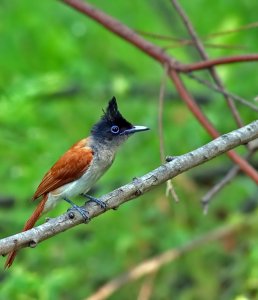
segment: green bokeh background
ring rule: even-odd
[[[0,235],[4,237],[18,232],[34,209],[30,200],[43,175],[62,153],[78,140],[86,136],[110,98],[115,94],[121,111],[127,119],[136,124],[149,126],[151,131],[132,137],[120,151],[113,166],[94,188],[94,195],[99,196],[157,167],[160,163],[157,117],[159,89],[163,71],[160,65],[124,41],[110,33],[91,20],[57,1],[2,0],[0,7]],[[203,215],[199,199],[225,172],[233,164],[225,155],[174,179],[174,184],[181,201],[177,204],[165,196],[165,184],[137,199],[124,205],[117,211],[110,211],[95,219],[86,226],[79,226],[44,242],[34,249],[26,249],[20,252],[14,266],[9,271],[0,271],[0,299],[15,299],[22,300],[83,299],[98,289],[101,285],[143,261],[174,247],[178,247],[215,228],[257,217],[256,206],[258,196],[256,184],[242,174],[215,197],[207,216]],[[223,242],[213,242],[199,248],[163,268],[155,274],[151,299],[258,299],[258,254],[257,232],[258,224],[254,221],[250,230],[233,237],[234,247],[229,251]],[[188,37],[180,20],[169,1],[98,1],[91,2],[133,29],[182,38]],[[252,1],[184,1],[182,3],[200,36],[231,29],[257,21],[258,2]],[[168,81],[164,106],[164,133],[166,154],[180,155],[212,140],[178,97],[172,85]],[[229,90],[251,101],[257,96],[257,64],[253,62],[219,67],[219,73]],[[235,125],[222,97],[184,77],[186,83],[208,117],[221,132],[233,130]],[[248,30],[209,39],[209,43],[228,45],[235,48],[208,48],[209,57],[216,57],[258,52],[258,28]],[[145,279],[140,279],[125,286],[112,295],[111,299],[136,299]],[[188,47],[168,48],[167,52],[185,63],[200,60],[194,48]],[[257,118],[257,114],[249,109],[238,104],[238,108],[246,124]],[[66,203],[62,203],[48,216],[53,217],[64,213],[68,208]],[[171,46],[171,41],[148,38],[162,47]],[[238,152],[244,154],[244,147],[239,147]]]

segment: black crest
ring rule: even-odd
[[[118,109],[116,98],[113,96],[111,100],[109,102],[106,111],[102,111],[104,112],[102,119],[109,123],[111,124],[109,125],[113,125],[115,124],[113,123],[118,123],[114,125],[116,125],[117,125],[121,127],[128,127],[128,125],[131,125],[121,114]]]
[[[133,125],[124,118],[119,111],[115,97],[112,97],[112,98],[109,102],[107,107],[106,110],[103,110],[104,113],[99,122],[93,126],[92,130],[92,134],[96,136],[104,135],[108,135],[110,134],[110,130],[113,125],[118,126],[120,130],[124,130],[129,129],[133,127]]]

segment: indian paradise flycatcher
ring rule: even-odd
[[[76,196],[81,195],[98,204],[105,208],[105,203],[91,196],[86,194],[96,182],[107,170],[112,164],[119,146],[125,142],[133,133],[148,130],[146,126],[134,126],[123,117],[118,109],[115,96],[109,102],[106,110],[100,120],[92,127],[90,136],[81,140],[73,145],[52,167],[44,176],[33,197],[33,200],[43,197],[32,215],[25,224],[22,231],[26,231],[32,228],[40,217],[45,213],[51,210],[60,200],[64,200],[70,203],[74,209],[78,210],[87,221],[88,216],[88,212],[73,203],[70,198]],[[9,253],[5,264],[5,268],[9,268],[12,264],[17,254],[17,249]]]

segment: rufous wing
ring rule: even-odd
[[[45,175],[42,180],[37,189],[33,197],[34,200],[41,196],[58,188],[81,177],[88,168],[92,161],[94,155],[93,150],[89,147],[87,145],[89,141],[88,139],[83,139],[72,146],[52,167]]]

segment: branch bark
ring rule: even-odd
[[[172,178],[219,155],[233,148],[258,138],[258,119],[246,126],[223,135],[207,144],[197,149],[183,155],[173,158],[173,160],[162,165],[143,176],[138,178],[134,178],[132,182],[117,189],[106,195],[101,198],[107,205],[107,210],[113,209],[118,207],[122,204],[141,195]],[[83,223],[83,219],[81,215],[75,211],[74,213],[66,213],[43,224],[30,230],[16,234],[12,236],[4,238],[0,240],[0,254],[3,255],[11,251],[25,247],[34,247],[39,243],[57,234],[67,230],[79,224]],[[93,203],[87,203],[85,207],[89,212],[89,216],[91,219],[105,212],[98,206]]]

